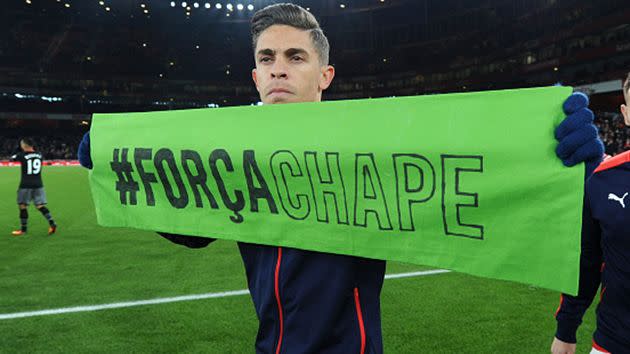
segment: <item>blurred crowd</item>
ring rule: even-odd
[[[77,158],[77,148],[82,136],[74,134],[65,134],[64,133],[51,135],[29,135],[28,137],[32,139],[35,145],[36,150],[42,154],[45,160],[72,160]],[[21,149],[19,143],[22,136],[10,135],[8,136],[0,135],[0,160],[6,160]]]
[[[605,145],[607,154],[613,156],[624,151],[630,150],[630,128],[624,124],[623,116],[619,113],[601,112],[597,112],[595,122],[600,131],[600,135]]]

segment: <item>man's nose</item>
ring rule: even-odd
[[[285,62],[284,64],[281,60],[277,60],[272,68],[271,73],[272,78],[277,79],[281,79],[279,78],[286,79],[287,77],[287,70]]]

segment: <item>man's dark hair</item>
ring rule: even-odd
[[[33,147],[34,147],[34,141],[30,138],[26,137],[21,139],[21,142],[28,146]]]
[[[252,18],[251,27],[251,31],[254,51],[255,51],[258,39],[262,32],[274,25],[287,25],[302,30],[309,31],[313,45],[317,52],[321,65],[328,65],[330,46],[328,41],[314,15],[305,9],[297,5],[288,3],[281,3],[268,6],[256,12]]]

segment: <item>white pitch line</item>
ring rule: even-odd
[[[160,304],[187,301],[201,300],[204,299],[229,297],[249,294],[249,290],[238,290],[223,292],[211,293],[152,299],[136,301],[112,303],[108,304],[93,305],[72,307],[13,313],[0,314],[0,320],[4,320],[40,316],[82,312],[88,312],[129,307]],[[450,272],[446,270],[439,269],[435,270],[385,275],[385,279],[392,279],[412,277],[440,274]]]
[[[405,273],[393,274],[389,274],[385,275],[385,279],[394,279],[411,277],[422,276],[440,274],[451,272],[448,270],[440,269],[437,269],[433,270],[424,271]]]

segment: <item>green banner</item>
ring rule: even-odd
[[[584,168],[565,168],[555,154],[554,128],[564,117],[560,106],[573,90],[566,87],[544,88],[414,97],[141,113],[95,115],[91,129],[93,168],[90,179],[99,225],[126,227],[290,247],[441,267],[480,276],[517,281],[573,294],[577,292]]]

